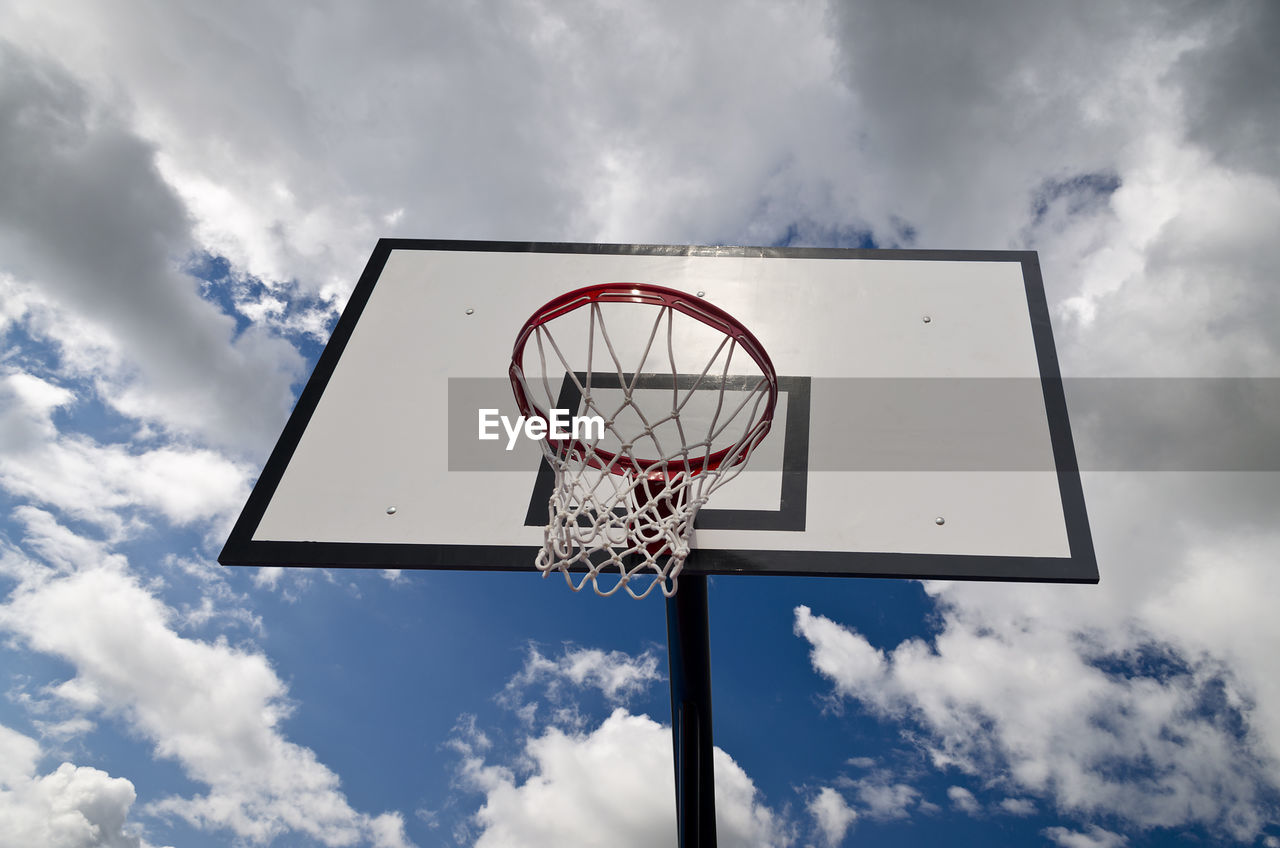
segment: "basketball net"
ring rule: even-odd
[[[777,378],[768,356],[753,335],[730,315],[691,295],[648,284],[617,283],[587,287],[556,298],[530,317],[517,338],[509,374],[521,414],[549,419],[569,380],[580,401],[575,414],[603,419],[603,433],[556,438],[553,432],[539,442],[554,475],[543,545],[535,564],[545,577],[559,570],[575,592],[587,585],[606,597],[624,588],[633,598],[644,598],[657,586],[670,598],[686,560],[696,515],[714,491],[742,472],[752,452],[769,433],[777,398]],[[676,362],[687,358],[690,320],[703,337],[711,336],[710,355],[694,370],[682,372]],[[627,332],[610,335],[608,322],[624,321]],[[579,350],[578,363],[565,354]]]

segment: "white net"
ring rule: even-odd
[[[574,592],[589,584],[600,595],[612,595],[621,589],[640,599],[657,587],[668,597],[677,590],[677,578],[689,554],[695,516],[714,491],[742,471],[753,449],[769,431],[777,391],[772,366],[756,340],[731,317],[687,295],[655,287],[628,286],[597,286],[577,303],[570,294],[549,304],[527,324],[517,343],[510,376],[524,414],[551,420],[558,409],[578,419],[540,442],[555,476],[543,546],[535,563],[545,576],[560,570]]]

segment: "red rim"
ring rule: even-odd
[[[722,332],[747,352],[760,368],[769,388],[768,398],[758,421],[749,427],[747,436],[741,441],[704,457],[687,460],[666,460],[670,477],[681,473],[696,474],[725,465],[730,467],[744,461],[769,432],[776,406],[778,390],[776,372],[764,348],[748,329],[725,311],[689,294],[665,287],[641,283],[607,283],[588,286],[556,297],[534,313],[520,330],[514,346],[509,374],[518,406],[522,415],[548,418],[548,411],[540,409],[528,399],[524,390],[522,365],[526,344],[536,329],[574,310],[597,303],[637,303],[669,308],[700,321]],[[577,448],[585,456],[594,455],[589,464],[622,476],[629,474],[646,474],[663,460],[632,460],[598,448],[591,449],[576,439],[556,440],[547,435],[543,437],[560,453]]]

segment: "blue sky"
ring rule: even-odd
[[[1278,8],[1266,2],[1036,5],[911,3],[563,4],[314,4],[289,11],[125,1],[0,5],[0,654],[0,846],[653,845],[669,840],[674,822],[662,602],[576,595],[535,575],[224,569],[214,559],[378,237],[1038,250],[1066,377],[1280,377],[1274,221],[1280,220],[1280,116],[1272,104]],[[1280,846],[1280,686],[1275,679],[1279,479],[1271,472],[1102,471],[1084,475],[1102,582],[1095,587],[716,577],[709,590],[721,845],[1020,844],[1085,848],[1203,844]]]

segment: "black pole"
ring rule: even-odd
[[[708,620],[707,584],[705,575],[686,574],[680,575],[677,593],[666,601],[668,646],[679,848],[715,848],[716,842],[711,695]]]

